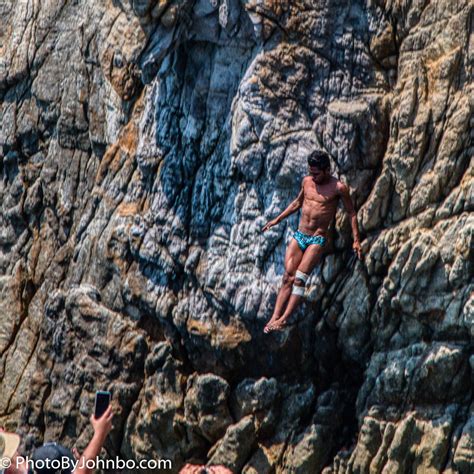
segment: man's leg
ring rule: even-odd
[[[297,308],[303,296],[305,284],[306,282],[301,279],[297,278],[295,280],[296,291],[292,292],[288,302],[288,304],[282,316],[269,327],[269,330],[277,330],[283,328],[289,318],[295,309]],[[298,268],[299,271],[307,275],[310,275],[315,266],[319,263],[324,252],[324,248],[317,244],[311,244],[307,249]]]
[[[276,321],[283,313],[286,304],[290,296],[295,277],[295,273],[303,258],[303,252],[293,237],[287,247],[285,258],[285,272],[282,281],[282,285],[278,293],[273,314],[270,320],[264,328],[264,332],[268,332],[268,327]]]

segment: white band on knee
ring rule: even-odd
[[[293,285],[292,290],[292,294],[300,296],[304,296],[305,288],[306,287],[302,286]]]
[[[310,275],[306,274],[305,273],[298,270],[297,269],[295,276],[295,278],[300,280],[303,281],[303,284],[306,285],[306,283]]]

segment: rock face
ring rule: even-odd
[[[220,463],[243,473],[472,473],[474,469],[473,123],[474,15],[471,0],[323,0],[290,2],[277,0],[80,0],[76,1],[0,0],[0,402],[0,423],[24,434],[25,448],[50,438],[81,448],[90,438],[89,418],[96,389],[110,389],[120,409],[106,448],[108,455],[139,459],[171,458],[174,473],[186,462]],[[365,257],[357,263],[351,255],[350,225],[343,212],[338,211],[331,247],[319,271],[310,278],[306,301],[289,330],[264,337],[262,327],[271,314],[283,268],[285,243],[297,225],[297,215],[262,235],[263,224],[285,208],[298,191],[309,151],[321,147],[331,153],[333,173],[348,184],[357,207]]]

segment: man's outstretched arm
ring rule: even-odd
[[[354,251],[356,252],[359,259],[361,259],[361,253],[360,238],[358,226],[357,221],[357,216],[349,191],[348,187],[342,183],[338,183],[338,189],[340,193],[345,209],[351,220],[351,226],[354,240],[353,247]]]
[[[287,217],[295,212],[302,207],[303,202],[304,198],[304,190],[302,185],[301,189],[296,199],[278,216],[274,219],[270,221],[263,227],[262,231],[264,232],[280,222]]]

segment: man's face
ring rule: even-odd
[[[316,167],[312,166],[308,166],[309,173],[314,179],[314,181],[318,184],[322,184],[325,180],[327,174],[326,170],[322,170]]]

